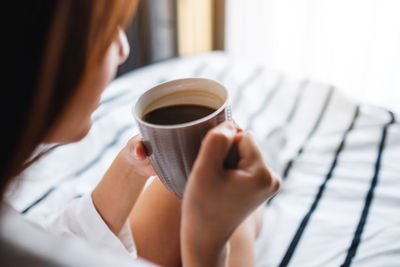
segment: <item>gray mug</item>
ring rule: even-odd
[[[197,155],[203,138],[209,130],[225,120],[231,120],[231,110],[228,92],[225,87],[215,81],[202,78],[187,78],[165,82],[150,89],[140,96],[132,111],[134,117],[138,125],[142,140],[153,167],[159,178],[168,189],[181,199],[183,196],[184,188],[192,167]],[[167,107],[177,105],[197,105],[206,106],[215,109],[213,113],[196,120],[180,124],[160,125],[147,122],[143,120],[144,115],[159,108]],[[232,146],[224,163],[225,168],[235,168],[238,160],[237,150],[237,146]]]

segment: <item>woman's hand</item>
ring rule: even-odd
[[[130,140],[117,156],[99,184],[97,185],[92,194],[92,200],[98,212],[109,227],[115,234],[119,233],[143,188],[149,176],[156,175],[149,160],[146,155],[144,147],[138,134]]]
[[[156,174],[153,168],[149,159],[146,154],[145,148],[143,144],[139,135],[134,136],[136,137],[131,138],[128,142],[126,146],[122,151],[126,159],[132,166],[135,170],[135,173],[139,176],[146,178],[146,179],[151,176],[155,176]]]
[[[249,133],[241,131],[231,122],[225,122],[209,131],[204,139],[200,150],[187,183],[183,199],[181,238],[183,266],[216,266],[224,261],[222,256],[227,242],[234,229],[258,206],[277,192],[280,186],[279,178],[271,174],[264,162],[255,142]],[[229,150],[233,143],[237,143],[240,160],[236,169],[223,169],[223,162]]]

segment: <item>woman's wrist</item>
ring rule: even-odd
[[[186,267],[201,267],[205,266],[216,267],[222,267],[227,266],[229,255],[229,243],[225,242],[222,246],[217,245],[217,246],[206,243],[199,242],[198,240],[190,240],[183,238],[181,244],[182,264]]]
[[[229,235],[221,235],[222,231],[219,230],[202,223],[193,216],[188,215],[183,213],[181,225],[181,244],[183,265],[191,267],[204,266],[226,266],[229,252],[229,245],[228,243]]]

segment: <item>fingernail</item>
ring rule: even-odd
[[[236,128],[238,132],[242,132],[244,130],[235,122],[237,121],[232,121],[232,122]]]

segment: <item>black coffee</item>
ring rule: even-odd
[[[160,108],[152,111],[144,115],[142,119],[147,122],[154,124],[164,125],[179,124],[188,122],[196,120],[204,117],[214,112],[216,110],[207,106],[195,105],[175,105],[173,106],[169,106]]]

